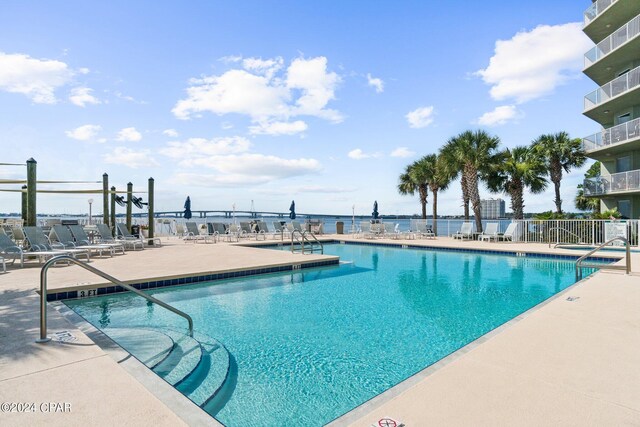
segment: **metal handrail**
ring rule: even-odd
[[[301,246],[301,253],[305,255],[305,249],[307,242],[311,248],[309,253],[313,253],[313,243],[307,239],[307,231],[295,230],[291,232],[291,252],[294,253],[295,249],[294,237],[297,243]],[[313,233],[309,232],[308,233],[309,236],[310,234],[313,238],[319,245],[321,249],[321,254],[325,253],[324,252],[323,244],[319,241]],[[296,232],[300,235],[301,239],[296,238]]]
[[[51,340],[47,335],[47,317],[46,313],[47,287],[47,272],[50,266],[62,260],[73,263],[109,281],[130,291],[152,302],[157,304],[174,313],[188,320],[189,334],[193,338],[193,320],[189,315],[154,297],[144,293],[134,287],[123,282],[95,268],[68,255],[60,255],[52,258],[46,262],[41,269],[40,278],[41,299],[40,302],[40,338],[35,341],[38,343],[44,343]]]
[[[307,233],[312,236],[312,237],[315,241],[320,246],[321,250],[321,254],[324,254],[324,250],[323,245],[317,238],[314,233],[305,231],[302,234],[304,239],[305,238],[306,238]],[[307,240],[308,242],[308,239]],[[311,242],[310,243],[311,245]]]
[[[304,237],[300,231],[294,229],[291,233],[291,252],[293,253],[295,252],[294,247],[294,237],[298,244],[301,244],[302,248],[302,254],[304,254]],[[303,238],[302,242],[297,238],[295,238],[297,232]]]
[[[611,239],[603,243],[594,249],[590,251],[576,260],[575,267],[576,277],[576,281],[582,279],[582,268],[593,268],[619,270],[625,270],[626,274],[630,274],[631,269],[630,245],[627,238],[620,236]],[[623,266],[619,265],[583,264],[583,261],[594,253],[613,242],[617,240],[622,241],[625,245],[625,265]]]
[[[562,227],[553,227],[548,230],[547,231],[547,235],[549,236],[552,230],[561,230],[565,232],[578,238],[578,243],[582,243],[581,238],[580,236]],[[557,239],[556,242],[556,246],[560,244],[570,243],[568,242],[557,242]],[[549,241],[549,249],[551,246],[552,241]]]

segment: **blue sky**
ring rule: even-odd
[[[38,162],[39,180],[99,180],[106,171],[112,184],[123,190],[129,180],[137,190],[145,190],[149,176],[156,179],[156,210],[180,210],[187,195],[191,196],[193,209],[250,209],[252,199],[257,210],[286,211],[294,198],[299,212],[332,213],[370,213],[373,201],[378,200],[381,214],[411,214],[420,211],[417,197],[401,196],[396,192],[397,178],[406,165],[423,155],[435,152],[451,137],[467,129],[481,128],[501,138],[503,148],[526,144],[543,133],[566,131],[576,138],[597,132],[597,124],[582,116],[583,96],[596,88],[581,72],[583,55],[592,43],[581,33],[582,13],[591,2],[550,1],[525,2],[501,1],[260,1],[172,2],[59,2],[5,1],[0,4],[0,132],[4,162],[21,162],[33,156]],[[88,195],[41,195],[37,198],[39,212],[74,213],[86,211]],[[462,214],[458,182],[439,197],[440,214]],[[553,210],[553,189],[525,199],[525,211]],[[584,167],[563,179],[564,209],[572,210],[575,187],[582,179]],[[19,211],[19,196],[14,193],[0,193],[0,211]],[[26,172],[18,167],[2,167],[0,178],[22,178]],[[63,189],[72,187],[59,184],[40,187]],[[76,185],[72,188],[93,188],[97,185]],[[499,197],[482,190],[483,197]]]

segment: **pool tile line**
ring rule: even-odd
[[[518,257],[547,258],[576,261],[582,255],[554,254],[535,252],[514,251],[504,250],[476,249],[474,248],[461,248],[438,246],[431,246],[419,245],[408,243],[395,243],[345,240],[325,240],[322,244],[337,244],[385,247],[437,251],[472,253],[496,255],[502,255]],[[602,257],[592,256],[588,258],[589,261],[610,263],[621,260],[623,258],[614,256],[608,257]],[[261,248],[280,247],[284,244],[272,243],[268,244],[253,245],[252,247]]]
[[[176,278],[135,283],[128,283],[133,287],[140,290],[154,289],[172,286],[178,286],[213,281],[266,274],[272,273],[327,266],[339,264],[339,259],[335,259],[303,263],[260,268],[202,275]],[[78,299],[80,291],[65,291],[61,292],[52,292],[47,294],[47,301],[50,302],[68,299]],[[121,286],[102,286],[96,287],[94,296],[100,296],[104,295],[125,292],[129,292]]]

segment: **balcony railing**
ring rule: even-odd
[[[582,143],[583,149],[588,152],[594,150],[606,147],[612,145],[620,144],[640,138],[640,118],[638,118],[610,128],[584,138],[583,138]]]
[[[592,4],[584,13],[584,25],[586,26],[605,10],[612,4],[618,0],[598,0]]]
[[[640,67],[638,67],[611,81],[585,96],[584,101],[585,110],[588,110],[630,90],[635,88],[640,85]]]
[[[599,43],[585,54],[584,59],[584,68],[588,67],[622,45],[640,34],[640,15],[634,18]]]
[[[583,185],[584,194],[588,196],[593,196],[611,194],[621,192],[636,191],[640,191],[640,170],[633,170],[630,171],[601,176],[596,178],[585,179]]]

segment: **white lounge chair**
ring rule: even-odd
[[[138,246],[139,247],[144,250],[144,245],[143,241],[131,234],[124,223],[116,223],[117,236],[116,239],[122,242],[127,246],[131,247],[135,250]],[[100,229],[100,225],[98,225],[99,230],[102,235],[102,230]],[[103,238],[105,237],[103,234]]]
[[[436,238],[435,234],[430,226],[429,226],[424,222],[417,222],[416,225],[416,234],[420,237],[435,239]]]
[[[504,233],[500,236],[498,237],[500,238],[504,241],[512,241],[513,243],[515,233],[516,233],[518,225],[519,224],[515,222],[511,222],[508,226]]]
[[[112,252],[114,252],[117,250],[121,250],[123,255],[125,252],[125,248],[123,243],[114,241],[109,243],[105,242],[99,242],[100,238],[96,239],[94,234],[94,243],[91,242],[89,237],[81,225],[70,225],[69,229],[73,236],[75,241],[83,245],[94,245],[107,246],[111,248]]]
[[[55,251],[44,251],[46,250],[38,251],[34,250],[30,251],[26,251],[18,246],[16,244],[3,230],[0,230],[0,253],[4,259],[11,259],[13,265],[16,259],[20,261],[20,266],[24,268],[24,262],[29,256],[36,257],[41,264],[45,259],[60,255],[68,255],[68,252],[53,250]]]
[[[211,236],[207,234],[201,234],[199,229],[197,223],[193,222],[186,222],[185,225],[187,229],[187,233],[184,237],[185,242],[189,241],[193,241],[195,244],[199,241],[204,241],[205,243],[213,241],[215,244],[215,236]]]
[[[376,237],[377,234],[375,230],[372,229],[372,224],[368,221],[361,221],[360,224],[359,232],[358,234],[363,237],[372,239]]]
[[[107,252],[112,257],[114,251],[112,246],[96,244],[97,245],[92,245],[87,242],[86,243],[80,242],[76,242],[70,230],[66,225],[57,224],[52,227],[50,235],[50,239],[53,235],[57,242],[61,243],[65,249],[69,248],[74,249],[83,249],[88,251],[97,252],[102,258],[103,252]]]
[[[58,255],[65,254],[73,256],[75,259],[79,256],[85,256],[88,263],[90,259],[89,251],[82,249],[70,248],[66,248],[60,244],[52,244],[47,237],[41,227],[35,226],[25,226],[23,230],[25,238],[29,245],[30,251],[39,252],[58,252]]]
[[[281,221],[273,221],[272,223],[274,227],[275,231],[276,234],[280,234],[281,240],[288,239],[289,239],[290,235],[290,233],[287,227],[283,225]]]
[[[456,239],[458,238],[463,240],[466,239],[473,239],[473,224],[470,222],[464,222],[461,227],[461,228],[458,232],[453,235],[453,238]]]
[[[478,240],[484,241],[485,240],[489,241],[490,243],[491,239],[493,239],[497,242],[499,237],[498,234],[498,223],[492,222],[493,223],[488,223],[482,233],[479,235]]]

